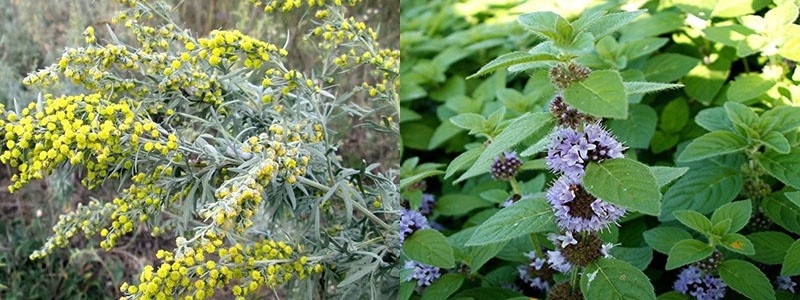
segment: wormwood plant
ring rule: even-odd
[[[111,22],[120,25],[134,38],[129,44],[118,39],[111,27],[85,29],[85,47],[66,49],[58,63],[29,75],[24,81],[29,87],[42,89],[43,96],[26,107],[13,107],[4,112],[0,126],[4,139],[0,161],[16,169],[9,191],[13,191],[58,169],[79,173],[88,188],[119,188],[119,196],[113,199],[93,199],[61,217],[50,240],[30,257],[38,260],[60,247],[67,247],[74,235],[101,236],[100,246],[108,251],[139,227],[155,235],[176,234],[175,248],[158,251],[159,264],[145,266],[140,275],[120,287],[125,299],[208,299],[227,293],[241,299],[280,287],[297,298],[325,298],[330,296],[380,298],[392,293],[390,282],[398,275],[392,272],[394,228],[390,225],[396,210],[394,172],[376,173],[377,164],[348,167],[341,164],[330,123],[342,113],[361,118],[366,126],[395,135],[399,54],[376,43],[378,33],[346,13],[360,1],[250,1],[267,12],[305,9],[314,12],[314,27],[306,35],[318,48],[318,67],[311,73],[300,72],[284,59],[289,50],[237,31],[215,31],[204,37],[197,37],[171,20],[171,9],[161,2],[121,0],[126,7]],[[55,95],[46,92],[64,81],[77,85],[83,94]],[[364,70],[368,75],[362,84],[346,83],[344,74]],[[354,97],[363,97],[365,105],[348,100]]]
[[[403,297],[498,299],[527,299],[532,296],[553,299],[656,299],[720,299],[727,296],[757,299],[792,299],[798,290],[797,194],[797,136],[800,117],[797,101],[796,69],[798,7],[794,1],[750,1],[741,8],[714,1],[664,3],[646,2],[646,10],[607,13],[609,5],[588,10],[572,21],[550,11],[521,14],[517,22],[539,40],[529,50],[503,54],[481,68],[471,79],[496,72],[456,104],[447,100],[436,112],[447,121],[475,138],[446,166],[417,158],[408,158],[401,169],[407,179],[400,183],[408,206],[401,217],[404,267]],[[517,78],[506,78],[505,70],[523,74],[526,99],[505,88]],[[734,81],[724,84],[734,61],[745,69]],[[471,91],[447,80],[443,89]],[[442,175],[442,188],[423,180]],[[649,56],[670,41],[674,43],[655,56]],[[549,100],[541,110],[535,102],[544,97]],[[696,128],[686,122],[694,112]],[[670,39],[655,36],[674,31]],[[699,52],[705,61],[688,57]],[[663,92],[648,98],[642,93]],[[651,167],[639,161],[657,162]],[[549,170],[532,176],[536,170]]]

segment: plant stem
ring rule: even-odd
[[[514,193],[520,195],[522,194],[522,191],[518,181],[514,178],[512,177],[509,181],[510,184]]]
[[[534,249],[538,258],[545,258],[545,256],[542,249],[541,244],[536,233],[531,233],[530,236],[531,241],[533,244]]]
[[[354,201],[352,203],[354,208],[366,216],[375,223],[387,230],[391,230],[392,226],[386,223],[375,215],[365,207],[358,202]],[[298,177],[298,182],[299,182],[305,185],[313,187],[320,190],[324,192],[329,192],[330,188],[326,186],[308,179],[304,177]],[[339,191],[336,191],[336,195],[343,199]]]

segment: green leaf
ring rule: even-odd
[[[762,208],[765,215],[771,220],[780,226],[796,234],[800,234],[800,208],[797,204],[790,202],[785,193],[774,193],[769,195],[762,200]]]
[[[671,82],[681,78],[694,68],[696,67],[700,60],[696,58],[680,54],[672,53],[664,53],[652,57],[644,64],[643,72],[648,81],[663,82]]]
[[[725,1],[719,1],[712,12],[712,17],[729,18],[736,17],[749,14],[753,14],[772,2],[769,0],[727,0]]]
[[[784,154],[769,150],[764,153],[760,153],[755,156],[756,160],[768,173],[784,183],[797,189],[800,189],[800,148],[792,148],[790,153]]]
[[[768,147],[774,150],[778,153],[783,154],[788,154],[791,150],[791,148],[788,140],[782,133],[775,131],[771,131],[765,135],[761,139],[763,144]]]
[[[719,58],[710,65],[700,64],[691,70],[682,80],[685,86],[685,91],[690,97],[698,100],[702,103],[708,105],[712,102],[728,77],[730,72],[730,60]]]
[[[669,252],[666,265],[666,270],[671,270],[703,259],[710,256],[714,252],[714,247],[695,239],[689,239],[677,242]]]
[[[511,149],[519,143],[527,139],[538,140],[542,138],[550,132],[554,125],[555,121],[551,114],[542,112],[524,115],[517,118],[502,132],[495,137],[493,141],[483,152],[472,166],[463,174],[459,178],[456,182],[488,172],[493,159],[499,155],[504,151]],[[525,130],[518,130],[521,128],[525,128]]]
[[[636,161],[624,158],[618,158],[604,161],[600,164],[590,163],[586,170],[583,185],[589,193],[605,201],[636,211],[651,215],[660,215],[660,204],[661,194],[655,177],[647,166]]]
[[[723,107],[715,107],[702,110],[695,115],[695,122],[700,126],[709,131],[729,131],[733,132],[735,130],[730,120],[727,116],[727,113]]]
[[[432,266],[443,268],[451,268],[455,266],[453,249],[444,235],[436,230],[430,229],[420,229],[404,240],[403,247],[403,251],[407,257],[415,261]]]
[[[452,138],[459,134],[463,130],[452,124],[449,120],[445,120],[436,128],[429,142],[428,149],[434,149],[438,147]]]
[[[495,287],[479,287],[481,288],[476,288],[465,290],[457,294],[450,299],[454,299],[465,300],[470,299],[474,300],[481,299],[510,299],[516,297],[523,296],[519,293],[505,288]]]
[[[543,67],[550,63],[555,63],[557,59],[555,56],[548,54],[533,54],[526,52],[513,52],[511,53],[503,54],[485,65],[477,72],[466,78],[471,79],[476,77],[485,75],[501,69],[505,69],[512,66],[520,64],[541,63]]]
[[[480,268],[487,262],[491,259],[495,257],[505,246],[509,242],[505,241],[506,242],[502,242],[478,246],[474,246],[468,247],[468,254],[470,258],[468,262],[468,266],[473,274],[479,273]]]
[[[746,226],[752,214],[752,202],[749,200],[745,200],[741,201],[736,201],[724,205],[715,210],[711,218],[711,222],[715,224],[720,222],[725,219],[730,219],[732,223],[731,224],[730,232],[737,232]]]
[[[451,161],[446,170],[445,179],[449,178],[457,172],[466,168],[474,163],[477,159],[483,152],[483,147],[476,147],[462,153]]]
[[[465,274],[455,273],[446,274],[435,280],[431,285],[427,287],[422,295],[422,300],[431,300],[446,299],[460,288],[465,278]]]
[[[465,245],[469,246],[484,245],[509,240],[519,236],[527,235],[531,233],[548,231],[555,228],[554,217],[550,204],[542,197],[530,198],[521,200],[514,204],[501,210],[479,226],[475,233]]]
[[[676,89],[683,87],[683,84],[657,83],[659,82],[624,82],[625,91],[627,95],[640,94],[644,94],[662,91]]]
[[[778,54],[783,57],[790,60],[795,61],[800,61],[800,37],[795,37],[787,39],[780,48]]]
[[[688,104],[686,100],[682,98],[678,98],[669,102],[664,108],[661,114],[660,123],[660,128],[667,133],[678,133],[688,122],[690,113]]]
[[[656,14],[639,18],[628,25],[620,29],[621,34],[619,40],[621,42],[633,41],[648,37],[660,35],[677,30],[683,26],[685,17],[678,13],[669,11],[662,10]]]
[[[518,23],[524,28],[543,38],[551,40],[558,44],[565,44],[570,41],[573,36],[573,28],[567,20],[555,13],[547,11],[528,13],[521,15],[517,18]]]
[[[398,300],[408,300],[414,292],[418,284],[414,281],[407,281],[400,284]]]
[[[713,224],[708,218],[701,214],[697,212],[688,210],[683,210],[681,211],[675,211],[673,214],[677,220],[686,226],[700,233],[707,234],[711,231]]]
[[[621,76],[615,71],[604,70],[602,71],[595,71],[590,74],[588,78],[582,81],[572,83],[563,93],[564,101],[570,105],[585,113],[600,117],[605,117],[623,119],[627,117],[628,105],[623,83]]]
[[[793,23],[798,17],[798,8],[794,1],[781,1],[778,6],[768,11],[764,16],[765,24],[765,32],[781,32],[789,25]]]
[[[755,34],[755,31],[742,25],[736,24],[722,26],[718,25],[706,28],[703,31],[707,39],[731,47],[736,48],[740,42],[745,40],[746,36],[751,34]],[[739,57],[743,57],[743,55],[739,55]]]
[[[487,207],[493,205],[493,203],[484,200],[474,195],[460,194],[446,194],[437,200],[436,205],[436,212],[444,216],[462,215],[479,208]]]
[[[761,115],[757,126],[762,132],[773,131],[771,130],[778,131],[782,133],[786,133],[794,130],[800,127],[800,107],[790,106],[779,106],[768,110]]]
[[[470,131],[479,132],[485,129],[484,122],[487,120],[481,115],[473,113],[465,113],[454,116],[450,118],[450,122],[454,125],[463,129],[470,130]]]
[[[611,248],[611,255],[615,258],[627,262],[636,268],[640,270],[645,270],[652,260],[653,258],[653,251],[651,248],[647,247],[629,248],[631,247],[618,247]]]
[[[663,221],[673,220],[672,212],[684,209],[693,210],[702,213],[710,213],[718,207],[733,200],[738,195],[742,188],[743,180],[739,169],[740,165],[732,167],[707,164],[698,169],[695,168],[691,169],[675,183],[671,186],[664,196],[662,204],[662,213],[659,219]]]
[[[637,10],[639,11],[621,12],[608,14],[600,17],[588,27],[588,31],[594,36],[595,40],[599,40],[628,24],[646,11],[642,10]]]
[[[690,169],[687,167],[673,167],[655,166],[651,166],[650,169],[654,175],[657,183],[659,187],[662,187],[677,179],[687,172]]]
[[[794,241],[790,236],[782,232],[770,231],[765,231],[763,232],[757,232],[749,234],[747,238],[754,244],[755,254],[750,256],[751,259],[758,262],[766,264],[782,264],[788,250]]]
[[[672,3],[683,11],[696,15],[696,16],[707,20],[711,18],[711,13],[719,0],[673,0]]]
[[[788,249],[786,253],[781,271],[781,276],[791,276],[800,275],[800,240],[796,240]]]
[[[422,172],[412,175],[412,176],[401,179],[400,182],[399,189],[402,190],[409,186],[410,185],[421,180],[425,178],[442,174],[445,172],[438,170],[430,170]]]
[[[401,107],[399,115],[400,115],[400,123],[408,122],[418,120],[422,118],[422,116],[412,110],[405,107]]]
[[[727,249],[735,252],[747,255],[751,255],[755,254],[754,246],[751,241],[744,236],[740,234],[736,233],[728,233],[721,238],[720,244]]]
[[[743,102],[750,100],[762,95],[772,88],[776,83],[775,81],[766,79],[760,74],[751,73],[749,74],[742,74],[737,76],[736,80],[730,83],[730,87],[727,91],[727,96],[730,101]]]
[[[692,237],[690,233],[682,229],[671,227],[661,226],[645,231],[643,235],[646,243],[655,250],[664,254],[668,254],[675,244],[683,240],[691,239]]]
[[[769,280],[764,273],[751,263],[740,260],[724,260],[718,268],[722,280],[730,287],[734,290],[752,299],[775,299],[775,293]]]
[[[680,293],[676,291],[670,291],[665,293],[658,296],[657,300],[690,300],[691,298],[690,299],[691,296]]]
[[[742,104],[734,102],[726,102],[724,105],[727,115],[737,132],[745,136],[749,135],[748,134],[748,129],[752,126],[757,123],[759,119],[758,115],[753,112],[751,108]]]
[[[654,289],[648,277],[641,271],[627,263],[620,260],[601,258],[595,262],[588,265],[582,273],[580,281],[580,287],[583,294],[586,299],[655,299]]]
[[[734,133],[726,131],[715,131],[706,134],[695,139],[689,144],[685,148],[678,157],[678,161],[685,162],[695,161],[726,154],[738,152],[747,148],[748,144],[746,139]]]
[[[657,113],[650,106],[641,104],[631,104],[628,117],[624,120],[616,119],[612,119],[606,122],[609,129],[616,135],[618,139],[626,145],[632,148],[636,148],[645,149],[649,147],[650,141],[656,129],[657,123]]]
[[[654,134],[650,142],[650,146],[651,150],[655,153],[660,153],[669,149],[673,147],[679,142],[680,136],[676,134],[671,133],[667,133],[663,131],[657,130]]]

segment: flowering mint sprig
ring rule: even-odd
[[[690,295],[699,300],[711,300],[722,299],[725,295],[727,285],[719,278],[703,272],[702,270],[694,266],[690,266],[682,270],[674,284],[674,289],[683,294]]]

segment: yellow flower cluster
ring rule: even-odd
[[[264,11],[269,13],[279,9],[284,12],[287,12],[302,7],[304,3],[311,7],[317,6],[320,7],[332,4],[338,6],[348,5],[349,6],[353,6],[362,0],[290,0],[251,0],[249,1],[257,6],[264,5]]]
[[[305,174],[310,157],[302,153],[299,142],[315,142],[320,140],[322,136],[321,132],[314,136],[310,136],[306,133],[300,134],[301,125],[295,125],[293,130],[277,124],[269,126],[269,132],[248,138],[238,154],[233,150],[229,155],[248,159],[255,158],[259,161],[241,175],[227,180],[216,190],[215,197],[219,200],[208,204],[201,211],[202,216],[213,221],[213,223],[225,229],[233,229],[237,232],[242,232],[253,224],[251,218],[257,210],[263,199],[264,188],[272,183],[277,177],[289,184],[293,184],[297,181],[296,177]],[[322,129],[317,125],[312,127]]]
[[[64,247],[68,245],[70,239],[80,230],[88,237],[98,232],[101,228],[107,224],[111,214],[116,210],[115,204],[107,203],[103,204],[97,201],[92,201],[85,205],[79,204],[76,210],[68,214],[60,216],[58,222],[53,228],[55,235],[49,238],[41,249],[34,252],[30,255],[30,259],[39,259],[53,252],[54,249]]]
[[[184,238],[178,238],[179,249],[174,253],[161,250],[156,256],[163,261],[157,268],[151,265],[145,266],[139,277],[139,285],[134,285],[126,283],[121,286],[121,291],[126,295],[121,299],[176,299],[197,300],[214,298],[216,290],[228,286],[233,296],[241,299],[265,286],[274,288],[295,277],[302,279],[312,274],[320,273],[323,269],[322,265],[311,261],[305,256],[299,256],[296,249],[283,242],[276,242],[272,240],[263,240],[247,246],[238,243],[231,247],[221,248],[222,242],[215,234],[208,233],[202,242],[195,242],[192,247],[186,246]]]
[[[339,20],[335,22],[325,22],[328,23],[316,28],[311,32],[315,36],[319,36],[323,37],[324,41],[321,45],[323,49],[329,49],[346,42],[353,42],[361,40],[368,40],[372,41],[377,40],[378,36],[377,32],[370,28],[363,22],[358,22],[352,17]],[[319,11],[316,16],[325,19],[332,19],[333,16],[325,11]],[[377,46],[377,44],[372,45]]]
[[[202,38],[198,40],[201,47],[199,54],[200,58],[207,59],[212,66],[217,66],[225,62],[235,62],[239,60],[239,55],[244,54],[245,58],[243,63],[246,68],[257,69],[264,63],[277,58],[270,55],[277,55],[281,57],[289,54],[285,49],[279,48],[275,45],[258,40],[243,34],[237,30],[231,31],[218,31],[216,30],[211,32],[208,38]]]
[[[118,238],[133,231],[136,224],[146,222],[150,217],[148,216],[156,215],[161,209],[164,204],[162,199],[165,199],[170,192],[161,187],[156,185],[157,180],[162,176],[171,176],[173,172],[173,168],[159,165],[152,174],[139,173],[131,178],[134,183],[122,192],[122,196],[114,199],[113,203],[116,209],[111,214],[111,224],[110,228],[103,229],[100,233],[106,239],[99,244],[104,249],[109,250],[114,247]],[[180,198],[185,196],[189,191],[185,191],[173,192],[170,200],[175,201]]]
[[[114,166],[120,165],[124,168],[130,168],[131,164],[123,162],[132,152],[131,146],[137,147],[137,137],[143,135],[157,137],[159,133],[151,121],[141,121],[136,119],[132,106],[132,100],[124,100],[114,103],[102,98],[101,94],[66,96],[56,98],[48,94],[42,103],[32,103],[21,111],[19,115],[14,112],[7,112],[4,120],[0,120],[1,131],[5,138],[4,150],[0,156],[0,161],[17,169],[19,173],[11,177],[14,184],[8,187],[12,192],[31,180],[40,179],[62,163],[68,162],[73,165],[83,165],[88,171],[83,183],[91,188],[97,183],[112,175]]]

